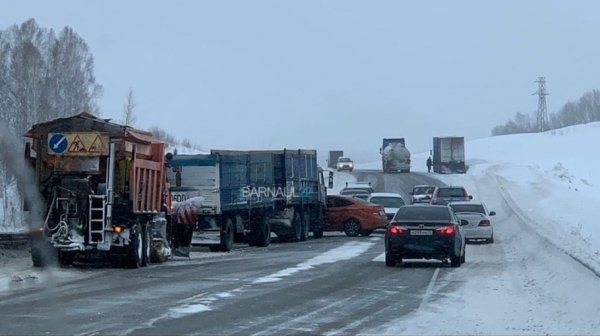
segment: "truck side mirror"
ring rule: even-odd
[[[329,189],[333,189],[333,172],[331,171],[329,171],[328,178],[328,187]]]

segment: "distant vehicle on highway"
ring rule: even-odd
[[[433,137],[433,171],[436,173],[466,173],[467,168],[466,167],[465,160],[464,137]]]
[[[336,169],[338,160],[339,158],[344,156],[344,152],[341,150],[330,150],[328,153],[327,163],[327,167],[332,169]]]
[[[385,265],[391,268],[405,259],[436,259],[445,262],[449,259],[452,267],[458,267],[465,262],[465,235],[461,226],[467,225],[468,221],[459,219],[449,206],[420,205],[407,205],[400,208],[387,228],[385,236]]]
[[[405,138],[384,138],[382,142],[382,146],[380,149],[380,153],[382,156],[382,168],[384,173],[393,173],[397,172],[406,173],[410,173],[411,161],[410,151],[405,146]]]
[[[494,238],[493,229],[491,217],[496,215],[495,211],[488,211],[488,210],[484,203],[460,202],[453,202],[449,204],[459,219],[467,220],[469,223],[464,227],[466,240],[484,240],[489,243],[494,243]]]
[[[337,163],[336,167],[338,172],[346,170],[352,172],[354,167],[354,163],[353,162],[350,158],[346,157],[340,157],[337,162]]]
[[[464,201],[469,201],[473,199],[473,196],[468,194],[465,188],[461,186],[441,186],[436,188],[433,193],[431,200],[431,204],[438,205],[445,205],[451,202]]]
[[[340,192],[340,194],[346,194],[353,191],[357,191],[359,192],[361,191],[369,193],[369,194],[374,192],[371,182],[365,181],[359,181],[351,183],[346,182],[345,186]]]
[[[370,195],[371,194],[367,191],[362,189],[348,189],[340,191],[340,195],[348,196],[358,198],[366,201]]]
[[[383,206],[388,220],[391,220],[395,215],[400,207],[406,204],[404,200],[400,194],[394,193],[372,193],[367,199],[368,202],[381,205]]]
[[[383,206],[366,202],[357,198],[340,195],[327,195],[327,204],[325,231],[343,231],[348,236],[354,237],[359,235],[368,236],[377,228],[385,228],[388,221]]]
[[[430,203],[433,193],[435,189],[435,186],[427,185],[415,185],[410,193],[412,197],[412,203]]]

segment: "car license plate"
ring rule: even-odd
[[[410,235],[417,235],[419,236],[432,235],[432,231],[430,230],[411,230],[410,233]]]

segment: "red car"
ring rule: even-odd
[[[357,236],[360,234],[364,236],[369,236],[376,228],[385,228],[388,222],[384,208],[380,205],[369,203],[360,199],[352,197],[340,195],[327,195],[327,202],[326,221],[324,231],[344,231],[347,236]]]

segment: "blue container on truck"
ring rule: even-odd
[[[197,209],[198,221],[194,235],[194,243],[211,246],[211,250],[229,251],[234,241],[239,242],[245,241],[254,246],[267,246],[270,242],[271,231],[275,233],[280,240],[289,241],[306,240],[310,230],[315,237],[322,237],[326,190],[322,171],[317,165],[316,151],[312,150],[242,151],[214,150],[210,154],[192,155],[174,155],[169,161],[169,181],[173,184],[171,188],[173,201],[180,202],[196,197],[201,200]]]

